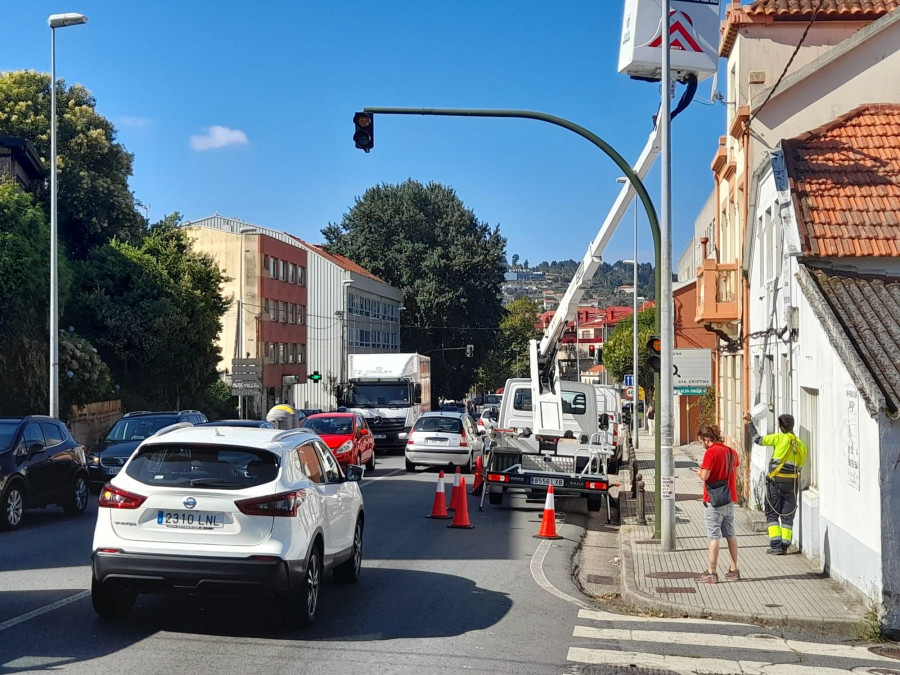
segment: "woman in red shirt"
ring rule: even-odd
[[[726,539],[732,561],[725,578],[729,581],[736,581],[740,579],[737,561],[738,554],[734,526],[734,504],[737,500],[736,469],[739,464],[738,453],[725,445],[718,426],[712,425],[702,425],[698,431],[698,439],[702,442],[706,449],[698,474],[704,482],[703,492],[704,516],[709,541],[708,556],[708,568],[697,580],[702,583],[718,583],[718,577],[716,569],[721,537]],[[729,503],[717,506],[712,505],[707,487],[711,484],[719,483],[727,481],[731,499]]]

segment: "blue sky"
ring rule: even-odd
[[[49,13],[74,11],[88,15],[90,23],[57,31],[57,76],[85,85],[96,97],[98,110],[118,127],[118,140],[135,156],[132,192],[151,209],[152,221],[177,210],[188,220],[217,213],[290,232],[314,243],[322,241],[321,228],[340,219],[369,186],[412,179],[449,185],[480,220],[497,226],[508,240],[507,251],[534,265],[544,260],[581,259],[614,200],[618,170],[597,148],[566,130],[535,121],[401,116],[377,117],[375,149],[368,155],[354,148],[352,114],[365,106],[496,108],[533,109],[565,117],[596,132],[633,163],[646,141],[659,96],[658,84],[633,81],[616,72],[623,1],[458,0],[454,2],[305,0],[296,2],[33,0],[3,3],[0,14],[5,30],[0,49],[0,68],[50,71]],[[690,238],[694,218],[713,187],[709,165],[724,127],[725,107],[695,103],[673,123],[673,263]],[[630,211],[603,256],[608,261],[632,257],[632,217]],[[652,259],[652,241],[643,217],[639,226],[639,259]],[[646,181],[658,206],[659,180],[658,164]],[[697,98],[710,99],[711,81],[701,82]]]

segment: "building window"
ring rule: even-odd
[[[269,276],[273,279],[277,279],[277,274],[278,260],[272,256],[269,260]]]
[[[296,279],[297,267],[295,264],[289,264],[289,283],[295,283]]]
[[[305,324],[305,307],[302,305],[297,305],[297,311],[296,320],[297,324]]]
[[[288,323],[292,324],[296,323],[296,304],[292,303],[288,303]]]
[[[280,322],[285,323],[287,322],[287,302],[279,302],[279,314]]]
[[[270,268],[270,256],[266,255],[264,255],[263,260],[263,267],[266,272],[268,272]]]
[[[280,266],[280,277],[279,277],[281,281],[286,281],[288,275],[287,271],[288,263],[282,260]]]
[[[279,363],[286,363],[286,343],[279,343],[278,346],[279,347],[278,352]]]
[[[302,344],[298,344],[297,362],[301,364],[306,363],[306,345]]]
[[[351,314],[359,314],[359,297],[353,294],[348,294],[348,312]]]
[[[801,388],[800,395],[800,409],[801,413],[798,436],[807,445],[808,454],[806,464],[803,472],[809,476],[809,485],[814,488],[818,486],[817,430],[818,424],[818,389]]]
[[[288,345],[287,357],[288,355],[288,363],[292,364],[295,362],[296,352],[296,344],[292,343]]]
[[[278,320],[277,312],[278,313],[276,300],[266,299],[266,303],[268,308],[267,311],[269,317],[273,322]]]
[[[297,275],[297,282],[299,286],[305,286],[305,281],[306,271],[304,267],[298,266]]]
[[[277,363],[276,356],[276,347],[275,343],[266,343],[266,349],[268,356],[269,363]]]

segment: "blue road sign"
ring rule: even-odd
[[[624,384],[626,387],[629,386],[634,386],[634,378],[633,374],[628,374],[624,375]]]

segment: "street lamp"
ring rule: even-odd
[[[51,31],[51,161],[51,205],[50,290],[50,350],[49,395],[50,399],[49,412],[50,417],[59,417],[59,386],[58,377],[59,373],[58,298],[58,252],[57,229],[57,135],[56,100],[55,29],[88,22],[87,16],[75,13],[49,15],[48,21]]]

